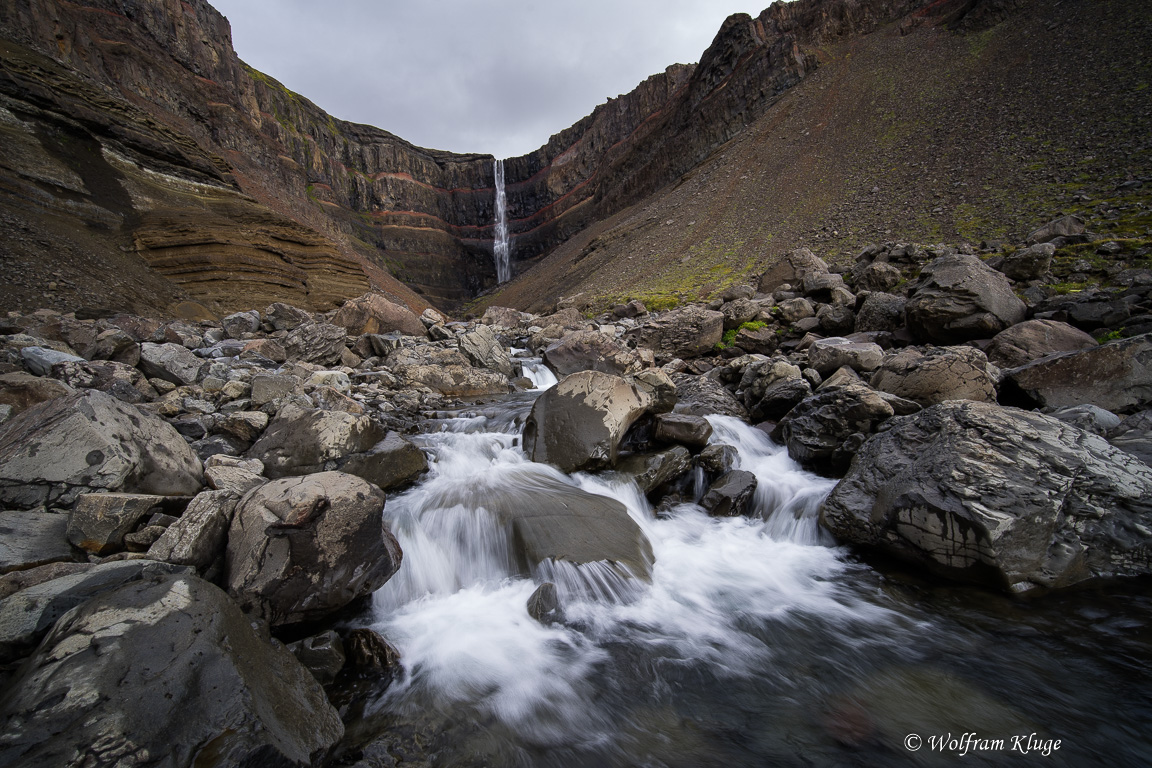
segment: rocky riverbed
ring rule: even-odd
[[[890,557],[928,584],[979,584],[991,605],[1020,594],[1050,601],[1052,592],[1148,576],[1152,524],[1152,272],[1135,269],[1111,290],[1060,292],[1049,272],[1056,247],[1086,236],[1069,221],[1054,222],[1008,253],[894,243],[867,248],[852,269],[834,272],[810,250],[794,251],[752,285],[733,286],[708,302],[653,313],[636,301],[587,318],[577,296],[541,316],[493,306],[482,317],[454,321],[431,309],[420,315],[371,293],[324,314],[279,304],[200,322],[121,315],[83,317],[46,310],[0,319],[0,659],[6,692],[0,704],[0,763],[30,765],[405,764],[393,739],[387,761],[364,733],[364,702],[431,663],[433,640],[394,612],[422,595],[453,594],[481,579],[464,564],[434,565],[446,548],[426,545],[448,529],[457,543],[488,535],[500,554],[484,578],[514,585],[501,595],[542,630],[584,649],[572,626],[595,636],[605,617],[588,605],[632,605],[671,589],[661,559],[683,557],[682,544],[761,525],[748,535],[829,551],[833,540],[880,564]],[[833,705],[829,731],[841,744],[859,744],[851,703]],[[453,476],[455,455],[435,434],[476,434],[469,465]],[[399,653],[419,641],[415,660]]]

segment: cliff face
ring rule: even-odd
[[[451,309],[496,284],[491,255],[494,217],[493,157],[424,150],[380,129],[340,121],[241,62],[232,49],[228,22],[204,0],[21,0],[0,6],[0,23],[7,41],[0,51],[0,131],[20,151],[0,160],[0,202],[11,215],[3,244],[17,285],[16,302],[158,307],[189,297],[222,312],[279,298],[322,309],[374,286],[418,309],[430,303]],[[729,17],[697,66],[675,65],[599,108],[535,152],[506,161],[515,275],[574,235],[678,179],[758,117],[817,66],[816,46],[902,16],[913,26],[930,17],[958,21],[1001,12],[1015,0],[802,0],[774,5],[757,17]],[[99,254],[119,278],[88,292]]]

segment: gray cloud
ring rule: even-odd
[[[426,0],[420,4],[395,0],[280,0],[274,4],[245,0],[210,0],[232,23],[234,45],[241,58],[341,119],[375,125],[419,145],[461,152],[485,152],[508,158],[532,151],[608,98],[632,90],[640,81],[674,63],[696,62],[728,15],[737,12],[759,13],[760,7],[732,7],[741,0],[586,0],[577,4],[533,3],[522,0]]]

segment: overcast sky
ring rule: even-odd
[[[577,3],[517,0],[292,0],[210,0],[231,22],[234,47],[243,60],[342,119],[378,126],[420,146],[459,152],[484,152],[507,158],[528,153],[608,99],[633,89],[637,84],[671,64],[697,62],[727,16],[738,11],[757,15],[771,0],[613,0],[583,0]]]

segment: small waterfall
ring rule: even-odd
[[[498,283],[503,284],[511,278],[510,257],[510,245],[507,218],[507,204],[505,191],[504,170],[504,160],[496,159],[495,163],[496,217],[493,251]]]
[[[523,376],[531,380],[536,390],[543,391],[557,384],[558,380],[553,371],[546,366],[539,358],[527,358],[521,361],[521,367]]]

